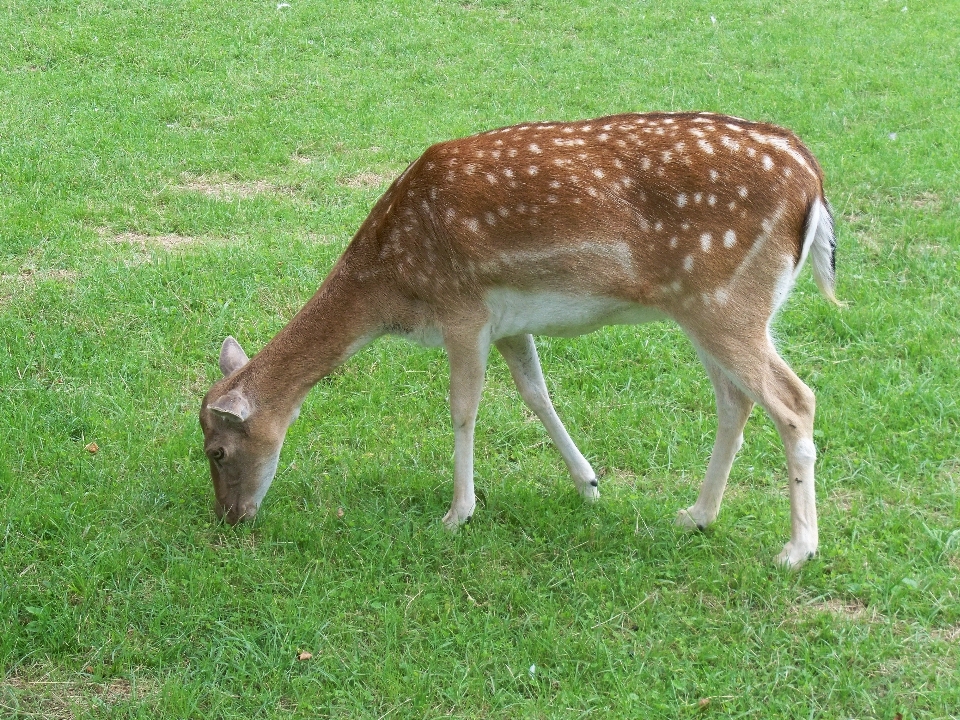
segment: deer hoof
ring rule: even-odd
[[[780,554],[776,557],[775,563],[780,566],[792,570],[797,570],[806,562],[811,559],[816,555],[816,546],[808,547],[801,543],[796,544],[790,540],[784,547]]]
[[[675,521],[675,525],[689,531],[702,531],[706,529],[708,523],[696,521],[691,512],[692,508],[686,508],[680,510]]]

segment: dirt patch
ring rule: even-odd
[[[942,200],[940,196],[933,192],[925,191],[912,198],[909,202],[912,207],[919,210],[939,210],[942,206]]]
[[[248,199],[262,195],[272,195],[289,193],[288,191],[264,180],[242,182],[215,177],[184,174],[181,178],[181,184],[174,186],[176,190],[183,192],[194,192],[218,200],[227,200]]]
[[[0,275],[0,280],[8,282],[12,282],[17,281],[26,284],[34,283],[43,280],[52,280],[62,282],[73,282],[79,277],[79,273],[73,270],[59,269],[38,270],[32,269],[23,269],[20,273],[14,274],[6,274]]]
[[[319,245],[333,245],[342,242],[343,238],[339,236],[330,234],[307,233],[304,238],[311,243]]]
[[[41,281],[51,280],[56,282],[67,283],[75,282],[79,277],[79,273],[73,270],[61,269],[47,269],[43,270],[31,269],[23,269],[18,273],[0,274],[0,305],[6,305],[16,298],[18,294],[34,286]]]
[[[362,172],[355,175],[338,179],[338,184],[353,189],[369,189],[381,187],[389,182],[391,177],[386,175],[372,172]]]
[[[849,513],[852,509],[854,503],[862,507],[864,500],[862,493],[844,488],[838,488],[830,492],[827,497],[824,509],[825,512],[834,511],[844,514]]]
[[[199,241],[197,237],[178,235],[180,234],[148,235],[143,233],[127,232],[116,235],[110,235],[106,231],[99,233],[113,243],[130,245],[145,249],[149,247],[159,247],[169,251],[194,244]]]
[[[944,246],[936,243],[924,242],[913,242],[908,247],[909,252],[915,255],[925,255],[946,256],[950,255],[955,251],[950,247]]]
[[[953,625],[955,626],[932,630],[930,634],[932,638],[951,644],[960,642],[960,625]]]
[[[857,599],[847,600],[834,598],[807,604],[797,608],[801,613],[808,612],[815,612],[844,618],[851,621],[859,622],[864,621],[869,622],[875,619],[875,613],[869,610],[866,605]]]
[[[15,675],[0,682],[0,711],[13,711],[14,716],[37,717],[70,720],[75,717],[75,709],[79,707],[87,709],[97,706],[111,706],[134,699],[142,699],[151,692],[140,683],[135,687],[128,679],[120,678],[98,681],[84,679],[69,681],[58,681],[47,679],[29,679]]]

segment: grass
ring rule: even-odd
[[[0,7],[0,444],[0,715],[13,718],[618,717],[946,718],[960,716],[960,456],[956,335],[960,322],[960,3],[875,2],[585,3],[524,2],[410,3],[140,2],[9,2]],[[309,297],[391,177],[434,141],[523,120],[580,118],[629,109],[715,109],[796,129],[822,161],[839,222],[839,293],[850,305],[839,312],[819,298],[807,272],[775,325],[783,353],[817,393],[821,557],[792,575],[770,564],[789,532],[782,449],[769,420],[754,412],[718,525],[704,534],[686,535],[671,526],[675,510],[692,502],[712,444],[715,417],[709,384],[684,336],[669,325],[609,329],[577,340],[540,340],[541,357],[559,411],[583,451],[604,473],[598,505],[581,505],[543,429],[521,407],[502,361],[492,359],[477,432],[479,511],[471,525],[452,537],[438,523],[450,499],[452,438],[445,401],[444,355],[388,339],[370,347],[314,390],[289,435],[277,479],[254,526],[232,530],[214,523],[195,410],[216,373],[215,349],[227,333],[254,351]]]

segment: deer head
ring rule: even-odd
[[[221,347],[219,363],[224,378],[212,387],[202,402],[200,420],[204,436],[204,451],[208,459],[215,493],[215,510],[218,516],[230,524],[254,518],[275,474],[280,451],[288,425],[276,422],[276,415],[258,404],[256,399],[245,387],[241,371],[248,365],[247,355],[233,337],[227,337]]]

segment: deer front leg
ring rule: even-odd
[[[532,335],[528,334],[500,339],[496,345],[506,361],[522,399],[528,407],[541,421],[563,458],[581,496],[588,501],[596,500],[599,496],[596,474],[589,463],[580,452],[570,437],[558,416],[551,402]]]
[[[489,348],[489,341],[485,339],[482,332],[459,332],[445,333],[444,340],[450,364],[450,403],[454,434],[454,488],[453,499],[449,510],[443,518],[444,523],[451,531],[471,519],[476,504],[473,475],[473,454],[475,422],[483,386],[485,369]]]

